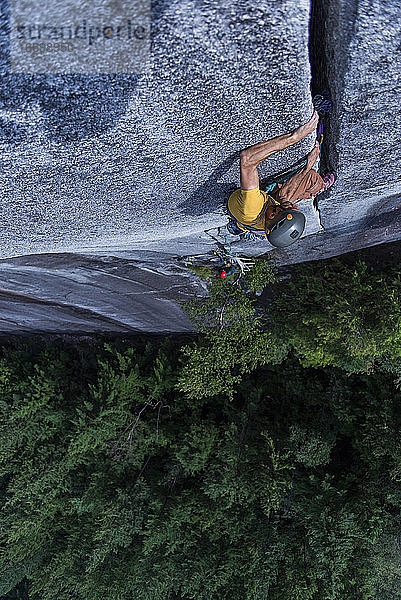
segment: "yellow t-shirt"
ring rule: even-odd
[[[242,224],[251,226],[259,230],[265,231],[265,209],[272,204],[279,205],[277,201],[264,191],[258,187],[250,190],[245,190],[237,189],[231,194],[228,200],[228,209],[235,219]]]

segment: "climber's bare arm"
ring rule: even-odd
[[[311,133],[316,129],[319,117],[315,110],[309,121],[290,133],[279,136],[263,142],[258,143],[241,151],[240,156],[240,173],[241,189],[246,190],[252,189],[259,186],[259,179],[257,167],[261,162],[273,154],[290,146],[296,143]]]

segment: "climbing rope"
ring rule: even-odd
[[[328,90],[323,90],[321,94],[315,95],[313,98],[313,104],[315,109],[323,116],[327,114],[332,110],[333,106],[333,102],[331,101],[330,94]]]
[[[345,247],[348,247],[354,240],[365,228],[371,221],[381,214],[388,208],[400,202],[401,202],[401,198],[400,198],[391,204],[385,207],[379,212],[370,219],[354,236],[347,246]]]

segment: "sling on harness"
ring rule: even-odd
[[[266,232],[253,226],[244,224],[238,221],[232,214],[227,207],[227,211],[230,217],[227,229],[232,235],[240,235],[242,239],[261,239],[266,240],[267,238]],[[279,175],[274,177],[274,182],[264,187],[269,199],[274,205],[280,206],[280,202],[276,201],[269,193],[273,190],[277,183],[283,183],[303,168],[306,164],[308,160],[303,160],[301,164],[294,169],[293,166],[291,171],[287,171],[283,172]],[[271,205],[267,202],[263,210],[262,216],[256,225],[261,223],[265,215],[267,208]]]

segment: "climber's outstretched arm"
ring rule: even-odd
[[[319,117],[317,111],[315,111],[309,121],[292,132],[271,139],[251,146],[241,151],[240,156],[240,167],[241,189],[246,190],[252,189],[259,186],[259,178],[257,170],[257,166],[264,160],[273,154],[294,144],[304,138],[316,129]]]

